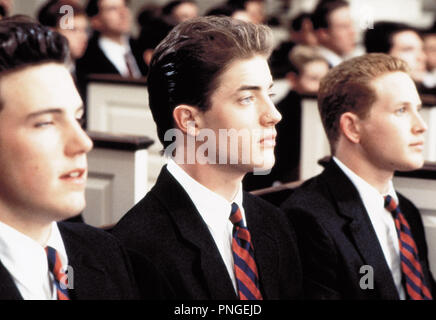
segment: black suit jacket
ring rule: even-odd
[[[58,224],[65,247],[68,258],[73,271],[73,277],[71,278],[69,273],[69,283],[73,283],[73,288],[69,290],[69,296],[71,300],[128,299],[138,299],[139,296],[127,255],[121,247],[116,239],[106,232],[80,223],[74,223],[62,222]],[[23,299],[11,276],[7,270],[0,262],[0,300],[16,300]],[[149,284],[149,290],[150,292],[156,289],[157,272],[150,263],[144,266],[144,272],[152,280]]]
[[[399,298],[392,275],[388,266],[367,212],[357,190],[349,179],[332,160],[326,167],[323,173],[309,180],[296,190],[292,194],[282,205],[282,209],[286,212],[293,223],[297,232],[298,243],[303,263],[305,298],[314,299],[378,299],[395,300]],[[434,295],[435,289],[435,284],[429,268],[424,230],[420,215],[416,207],[402,195],[398,194],[400,207],[411,228],[412,233],[417,246],[425,279]],[[374,289],[362,289],[360,285],[361,278],[369,274],[360,268],[365,265],[373,267],[374,283]]]
[[[76,74],[80,85],[83,87],[86,81],[86,76],[90,74],[113,74],[120,75],[118,70],[107,57],[101,49],[98,43],[99,35],[97,32],[89,41],[88,46],[82,58],[78,59],[76,62]],[[148,69],[142,57],[143,53],[140,50],[135,40],[130,39],[129,42],[133,56],[134,56],[140,71],[143,76],[146,76]]]
[[[142,271],[141,256],[148,256],[169,282],[177,299],[237,299],[230,277],[210,232],[185,190],[164,167],[159,176],[156,184],[148,194],[123,217],[113,230],[113,234],[120,239],[131,254],[133,266],[136,274]],[[299,298],[302,290],[302,279],[300,261],[296,246],[294,234],[281,211],[257,197],[244,193],[243,202],[248,227],[252,237],[259,274],[261,291],[265,299],[292,299]],[[142,288],[148,284],[144,282],[138,285]]]

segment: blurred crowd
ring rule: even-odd
[[[330,69],[348,58],[368,52],[377,52],[386,53],[405,60],[420,93],[433,94],[436,90],[436,25],[424,31],[401,22],[378,21],[364,31],[360,46],[358,46],[358,35],[355,29],[356,24],[352,17],[349,3],[344,0],[320,0],[312,12],[301,12],[287,23],[288,38],[277,46],[271,57],[270,66],[274,79],[283,79],[289,89],[277,103],[277,107],[284,117],[277,129],[279,133],[276,150],[278,162],[270,175],[261,177],[246,176],[245,183],[247,189],[251,190],[299,179],[299,158],[301,99],[306,96],[315,96],[321,79]],[[87,78],[89,74],[113,74],[128,78],[145,78],[154,50],[175,25],[200,14],[198,3],[194,0],[173,0],[161,5],[146,3],[136,14],[136,22],[139,27],[138,36],[133,37],[132,33],[135,16],[129,5],[129,0],[47,0],[38,11],[37,18],[41,24],[49,26],[61,33],[68,39],[70,47],[70,69],[84,98]],[[205,15],[223,15],[259,24],[264,23],[275,27],[279,19],[267,16],[264,0],[227,0],[205,11]],[[12,0],[0,0],[0,16],[6,16],[11,10]],[[74,18],[74,25],[65,24],[65,8],[71,8]]]

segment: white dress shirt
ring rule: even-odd
[[[44,247],[34,240],[0,221],[0,261],[10,274],[24,300],[57,300],[57,295],[53,280],[53,275],[49,272],[46,252]],[[68,261],[63,241],[58,228],[57,224],[53,221],[50,236],[46,245],[55,248],[59,254],[63,268],[68,265]]]
[[[229,202],[221,196],[210,190],[192,178],[180,167],[171,158],[168,162],[167,169],[182,186],[188,194],[207,226],[213,238],[226,267],[233,284],[236,293],[237,287],[234,271],[234,266],[232,250],[232,236],[233,224],[229,219],[231,212],[231,204],[234,202],[239,206],[243,219],[246,225],[245,213],[242,205],[243,195],[241,183],[233,202]]]
[[[141,77],[141,73],[132,54],[128,39],[129,38],[125,37],[123,43],[121,44],[109,38],[103,36],[99,36],[98,43],[101,49],[106,56],[112,63],[117,69],[123,77],[129,77],[129,72],[126,61],[125,55],[128,54],[130,55],[132,62],[132,71],[135,78]]]
[[[384,195],[380,194],[379,191],[356,174],[338,159],[333,157],[335,162],[352,182],[358,191],[369,217],[378,239],[380,245],[387,263],[391,271],[400,299],[405,300],[405,291],[401,281],[402,277],[402,273],[400,260],[399,241],[395,226],[394,220],[391,213],[384,208]],[[398,197],[393,186],[392,181],[390,181],[388,194],[398,203]]]

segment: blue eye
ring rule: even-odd
[[[254,100],[254,96],[248,96],[250,97],[243,98],[239,101],[243,104],[249,104],[253,102]]]
[[[407,108],[403,107],[401,108],[400,108],[395,111],[397,114],[401,114],[405,112],[407,110],[405,109]]]
[[[44,122],[39,122],[34,125],[37,128],[45,127],[51,125],[55,123],[52,121],[46,121]]]

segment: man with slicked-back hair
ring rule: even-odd
[[[281,211],[260,199],[242,191],[241,181],[245,174],[258,168],[270,169],[274,163],[275,127],[281,117],[271,100],[273,82],[267,62],[272,46],[270,30],[265,26],[240,21],[227,17],[210,16],[192,19],[177,25],[155,50],[151,63],[148,83],[150,107],[157,126],[158,135],[170,160],[160,173],[155,185],[147,195],[124,216],[113,231],[129,251],[136,274],[142,273],[142,257],[149,257],[167,279],[177,299],[296,299],[300,297],[301,287],[300,263],[293,232]],[[209,135],[207,151],[203,145],[205,135]],[[146,281],[139,284],[140,290],[147,287]],[[232,140],[234,149],[227,143]]]

